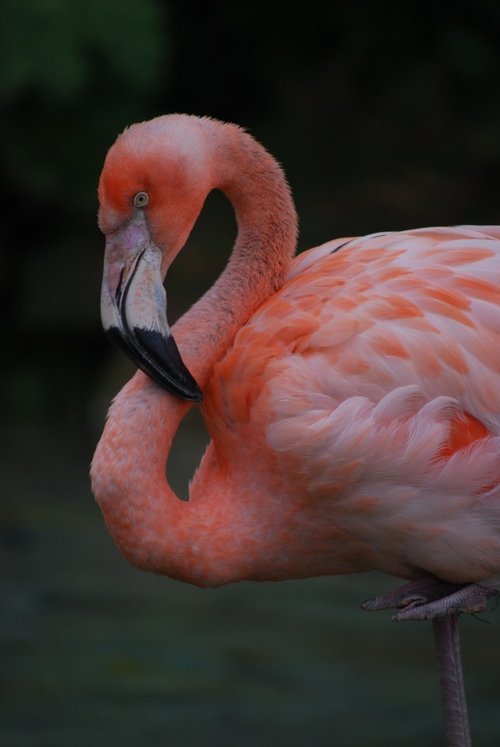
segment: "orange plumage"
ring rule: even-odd
[[[295,211],[281,169],[263,148],[237,127],[177,114],[132,127],[121,136],[108,155],[100,184],[100,223],[108,236],[114,281],[135,271],[129,261],[120,275],[116,268],[122,240],[130,248],[132,226],[165,274],[183,244],[210,188],[221,188],[234,203],[239,231],[231,262],[217,283],[172,329],[186,364],[204,390],[202,412],[212,440],[191,485],[189,503],[178,501],[165,480],[165,464],[174,434],[188,407],[139,372],[114,401],[92,468],[94,490],[110,529],[124,555],[139,566],[205,586],[241,579],[277,579],[378,569],[408,579],[430,574],[456,583],[500,584],[500,227],[431,228],[332,241],[292,259],[295,243]],[[147,190],[151,203],[140,211],[132,206],[136,191]],[[144,317],[144,295],[133,296]]]
[[[296,216],[289,188],[278,164],[253,138],[232,124],[174,114],[126,129],[108,153],[99,184],[99,224],[107,237],[101,309],[104,328],[146,374],[139,371],[115,398],[92,464],[92,487],[109,529],[124,556],[139,567],[207,587],[244,579],[275,580],[376,569],[411,580],[398,590],[365,603],[365,609],[399,608],[396,620],[432,619],[440,664],[445,725],[451,744],[470,745],[458,641],[458,613],[482,611],[500,583],[500,228],[466,226],[385,233],[328,242],[295,258]],[[164,279],[173,260],[183,246],[210,190],[220,188],[233,203],[239,231],[228,265],[216,283],[174,326],[172,336],[166,317]],[[190,486],[189,502],[179,501],[166,481],[165,468],[172,441],[189,406],[200,400],[204,396],[201,407],[211,441]]]

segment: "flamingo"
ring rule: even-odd
[[[99,184],[99,224],[106,240],[101,304],[102,326],[140,368],[114,399],[91,466],[92,488],[108,528],[123,556],[139,568],[205,587],[243,580],[273,581],[378,570],[407,581],[403,588],[364,603],[365,609],[397,608],[396,620],[432,619],[441,661],[441,685],[448,745],[470,745],[456,622],[460,614],[481,611],[500,586],[500,226],[437,227],[333,240],[296,256],[297,218],[290,190],[280,164],[240,126],[208,118],[177,114],[161,116],[125,129],[107,154]],[[220,189],[233,204],[239,233],[225,270],[204,296],[169,329],[163,281],[212,189]],[[175,433],[189,408],[199,404],[211,440],[190,485],[189,502],[178,499],[166,480],[165,467]]]

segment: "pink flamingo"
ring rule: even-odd
[[[109,529],[123,555],[138,567],[202,586],[215,586],[244,579],[275,580],[379,570],[410,581],[402,589],[364,604],[367,609],[400,608],[396,620],[433,619],[441,664],[445,721],[450,746],[470,744],[461,674],[457,632],[457,614],[482,610],[500,582],[500,227],[430,228],[331,241],[293,258],[296,241],[296,212],[283,172],[271,155],[238,126],[186,115],[169,115],[129,127],[108,152],[99,185],[99,224],[107,239],[101,305],[103,325],[141,369],[114,399],[91,468],[93,490]],[[239,235],[221,278],[173,327],[182,358],[167,324],[163,278],[187,238],[210,190],[220,188],[234,205]],[[190,486],[190,502],[179,501],[165,479],[165,465],[178,425],[194,402],[199,402],[211,441]]]

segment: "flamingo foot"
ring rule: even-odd
[[[497,595],[497,591],[473,583],[469,584],[456,584],[444,582],[435,578],[429,577],[411,582],[387,594],[366,601],[361,605],[364,610],[373,611],[395,608],[403,610],[393,616],[392,620],[396,622],[407,621],[436,620],[463,613],[478,613],[485,609],[491,596]]]
[[[392,621],[425,620],[432,620],[436,649],[439,665],[441,694],[446,741],[447,747],[471,747],[471,741],[460,651],[459,628],[459,613],[478,613],[485,609],[491,596],[499,596],[497,591],[475,584],[451,584],[432,577],[428,577],[411,582],[387,594],[364,602],[362,608],[372,611],[394,608],[402,610],[392,617]]]

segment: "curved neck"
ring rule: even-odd
[[[103,512],[108,528],[125,556],[139,567],[197,583],[220,583],[218,574],[207,558],[200,558],[196,548],[210,546],[202,540],[210,535],[211,501],[218,501],[212,490],[208,501],[181,502],[166,481],[166,464],[176,430],[190,406],[165,392],[139,371],[117,396],[110,410],[104,432],[96,450],[91,471],[94,494]],[[173,332],[185,363],[203,388],[215,363],[231,344],[237,332],[259,305],[281,286],[295,250],[297,220],[291,194],[281,169],[273,158],[247,134],[235,126],[204,120],[211,147],[214,167],[213,187],[223,190],[234,206],[238,227],[237,239],[226,268],[214,285],[174,326]]]
[[[219,189],[227,196],[234,208],[238,230],[236,241],[225,270],[209,290],[173,327],[173,332],[187,366],[203,388],[214,363],[230,345],[236,333],[261,303],[280,288],[295,251],[297,235],[297,217],[292,197],[282,169],[273,157],[249,135],[235,125],[215,123],[210,120],[204,120],[213,143],[214,161],[214,188]]]

